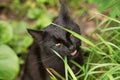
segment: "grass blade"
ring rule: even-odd
[[[67,57],[65,57],[65,62],[64,60],[65,68],[65,74],[66,80],[68,80],[68,76],[67,65]]]
[[[61,26],[53,23],[52,24],[61,28],[62,29],[66,30],[67,31],[77,38],[83,41],[91,46],[95,47],[95,44],[94,44],[90,41],[77,33],[74,32]]]

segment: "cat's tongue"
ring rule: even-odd
[[[72,52],[71,55],[73,56],[77,54],[77,50],[76,50]]]

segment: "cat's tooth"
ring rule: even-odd
[[[76,49],[75,51],[71,53],[72,56],[76,55],[77,51]]]

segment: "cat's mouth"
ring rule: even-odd
[[[75,56],[77,54],[77,50],[75,50],[70,54],[73,56]]]

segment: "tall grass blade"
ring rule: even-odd
[[[120,30],[120,26],[116,27],[113,27],[102,29],[101,32],[104,32],[112,30]]]
[[[64,65],[65,63],[65,74],[66,80],[68,80],[68,75],[67,64],[67,57],[65,55]]]
[[[105,15],[98,12],[95,13],[102,16],[103,16],[110,20],[111,20],[120,24],[120,21],[118,20]]]
[[[52,50],[56,55],[62,59],[65,65],[65,67],[68,71],[73,79],[73,80],[77,80],[77,77],[76,79],[75,75],[72,70],[69,66],[66,61],[68,61],[66,59],[68,58],[65,58],[65,60],[61,57],[59,53],[58,53],[54,50],[52,48]],[[68,73],[66,72],[65,72],[66,74]],[[65,76],[68,77],[68,76],[69,75]]]
[[[60,28],[65,30],[72,34],[74,36],[88,44],[93,47],[95,47],[95,44],[94,44],[90,41],[77,33],[74,32],[68,29],[56,24],[52,23],[54,25],[60,27]]]
[[[53,52],[60,58],[64,61],[64,60],[59,53],[58,53],[54,50],[52,49]]]

